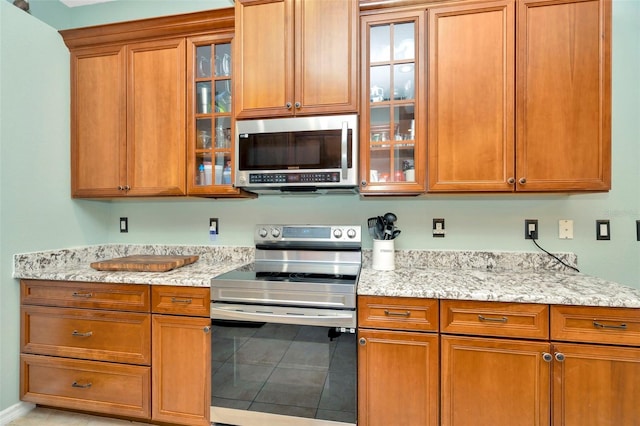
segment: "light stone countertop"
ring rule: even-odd
[[[414,250],[395,251],[396,270],[390,271],[373,270],[371,263],[371,250],[363,250],[363,263],[357,290],[358,295],[373,295],[466,300],[640,308],[640,290],[595,277],[575,272],[543,253],[532,252],[446,251]],[[244,264],[252,262],[254,258],[254,247],[131,245],[101,245],[14,255],[14,278],[71,281],[208,287],[212,278]],[[91,262],[135,254],[174,255],[200,255],[198,262],[171,271],[154,273],[97,271],[90,267]],[[556,254],[569,265],[577,266],[577,257],[570,253]]]

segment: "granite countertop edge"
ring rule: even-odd
[[[358,282],[357,295],[363,295],[548,304],[640,308],[640,290],[603,279],[567,270],[537,253],[501,252],[441,251],[412,250],[396,254],[396,269],[389,272],[372,269],[370,250],[363,250],[363,265]],[[254,247],[119,245],[115,244],[20,254],[14,255],[14,278],[41,280],[209,287],[214,277],[253,261]],[[127,272],[97,271],[90,267],[90,262],[116,257],[141,253],[152,254],[199,254],[198,262],[165,272]],[[568,254],[563,258],[570,264],[577,265],[576,255]]]

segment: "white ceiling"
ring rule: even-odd
[[[59,0],[68,7],[72,7],[88,5],[113,1],[116,1],[114,0]]]

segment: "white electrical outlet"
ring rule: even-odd
[[[559,239],[573,239],[573,220],[559,220]]]

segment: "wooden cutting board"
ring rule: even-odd
[[[124,257],[117,258],[91,263],[90,266],[94,269],[102,271],[119,271],[142,272],[165,272],[186,265],[193,263],[199,259],[198,255],[184,256],[160,255],[132,255]]]

